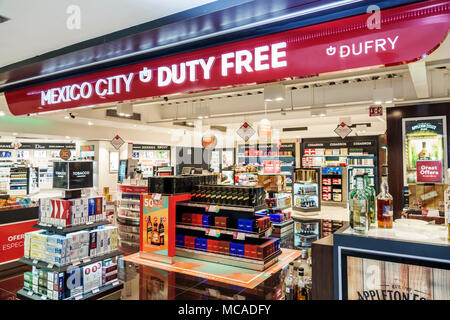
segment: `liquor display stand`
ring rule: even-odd
[[[305,213],[312,212],[316,212],[321,210],[321,183],[320,185],[321,177],[321,173],[319,169],[294,169],[294,178],[292,194],[293,198],[293,202],[292,206],[293,210],[299,211]]]
[[[75,205],[71,201],[80,201],[81,190],[69,190],[65,192],[65,198],[60,200],[50,200],[53,206],[49,211],[40,204],[39,213],[39,223],[33,226],[36,229],[46,230],[45,237],[54,237],[50,246],[49,242],[32,241],[33,233],[25,234],[25,250],[35,250],[53,257],[63,256],[64,250],[70,250],[70,261],[66,263],[50,262],[38,259],[33,256],[23,257],[18,261],[33,266],[33,273],[25,273],[23,282],[26,286],[17,292],[17,298],[24,300],[86,300],[109,299],[119,299],[123,283],[117,278],[118,258],[122,254],[118,249],[117,232],[110,231],[108,240],[104,240],[105,235],[95,232],[95,237],[91,236],[90,232],[100,226],[110,225],[105,216],[105,207],[102,203],[97,211],[100,202],[96,201],[95,209],[89,205],[89,218],[94,216],[95,220],[91,219],[84,223],[77,225],[71,225],[75,218]],[[72,248],[73,242],[65,248],[63,244],[68,235],[72,235],[71,242],[80,237],[71,234],[78,231],[87,231],[88,249],[88,256],[84,255],[80,258],[71,255],[82,249]],[[52,219],[59,220],[51,224],[42,222],[43,217],[47,214],[47,219],[50,211]],[[59,225],[60,220],[71,221],[67,226]],[[88,279],[84,278],[91,273],[98,278]],[[98,255],[95,250],[101,250],[106,252]],[[53,247],[54,251],[49,251],[49,246]],[[107,279],[112,274],[112,281]],[[104,231],[107,229],[101,229],[97,232]],[[86,288],[87,283],[92,287]],[[109,246],[110,252],[106,251]],[[117,260],[114,264],[112,259]]]
[[[261,271],[276,263],[281,252],[279,246],[279,239],[269,238],[272,230],[270,218],[258,215],[257,212],[265,209],[264,200],[264,192],[262,187],[250,187],[215,185],[199,186],[192,191],[191,201],[179,202],[176,207],[176,255],[207,261]],[[255,206],[232,204],[227,203],[227,198],[231,199],[234,192],[243,194],[248,192],[255,195],[254,199],[260,199],[254,202]]]
[[[141,194],[145,194],[149,191],[147,186],[140,186],[124,184],[118,186],[119,198],[117,202],[117,211],[116,218],[119,231],[119,247],[131,251],[139,251],[140,225],[140,198]]]

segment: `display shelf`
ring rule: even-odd
[[[126,210],[136,212],[140,212],[140,209],[131,208],[127,208],[125,207],[119,206],[119,209],[122,210]]]
[[[25,264],[34,266],[40,269],[44,269],[49,271],[58,272],[64,272],[68,270],[93,263],[99,261],[117,256],[123,255],[120,251],[116,250],[116,251],[111,252],[101,256],[92,257],[88,257],[84,259],[77,261],[73,261],[68,265],[58,267],[53,264],[35,259],[32,259],[23,257],[18,260]]]
[[[245,235],[245,237],[252,238],[257,238],[270,237],[270,232],[268,235],[268,231],[271,231],[271,228],[266,229],[258,233],[256,232],[248,232],[241,230],[234,229],[213,227],[209,227],[190,225],[182,224],[178,224],[177,223],[176,228],[192,230],[203,231],[207,234],[210,230],[215,231],[221,234],[235,235],[240,233]]]
[[[225,255],[202,251],[177,247],[176,250],[176,255],[185,257],[193,259],[201,260],[213,262],[220,264],[230,265],[254,270],[262,271],[276,263],[278,260],[278,256],[281,255],[281,250],[272,254],[263,260],[258,260]]]
[[[140,200],[126,199],[122,198],[118,201],[122,202],[133,203],[140,204]]]
[[[33,226],[33,228],[43,229],[60,235],[64,235],[68,233],[69,233],[86,229],[90,229],[99,226],[110,224],[111,223],[107,220],[103,220],[105,221],[94,222],[76,226],[66,227],[66,228],[47,225],[39,223]]]
[[[106,285],[99,288],[95,288],[89,292],[70,297],[63,299],[64,300],[89,300],[98,299],[102,297],[123,289],[123,285],[122,281],[118,280]],[[50,300],[46,296],[39,294],[33,292],[23,288],[17,292],[17,297],[23,300]],[[32,292],[32,295],[28,293]],[[53,301],[58,301],[57,299]]]
[[[129,221],[138,223],[140,222],[140,218],[138,217],[131,217],[127,216],[117,215],[117,218],[120,219],[128,220]]]
[[[231,206],[230,205],[210,204],[201,203],[193,202],[177,202],[177,205],[187,206],[190,207],[203,208],[207,211],[211,206],[218,207],[219,210],[230,210],[234,211],[251,212],[255,212],[267,209],[267,206],[265,205],[260,206],[256,207]]]
[[[290,219],[281,223],[272,223],[273,227],[278,227],[282,228],[290,225],[294,223],[293,219]]]

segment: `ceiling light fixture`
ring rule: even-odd
[[[264,101],[268,102],[273,101],[281,101],[285,99],[285,87],[283,84],[279,84],[277,83],[278,84],[266,85],[264,88]]]
[[[90,121],[88,123],[89,126],[92,126],[94,123]]]
[[[5,116],[5,112],[1,111],[0,112],[0,117],[3,116]]]

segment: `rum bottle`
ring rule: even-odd
[[[350,200],[350,216],[353,222],[353,231],[360,234],[367,234],[369,229],[370,220],[369,219],[369,200],[365,194],[364,189],[363,177],[364,176],[360,175],[355,176],[356,180],[356,188],[355,192],[352,192],[352,196]]]
[[[159,241],[159,245],[164,245],[164,227],[162,219],[162,216],[160,219],[159,227],[158,231],[160,240]]]
[[[152,238],[151,243],[154,245],[159,245],[159,240],[158,225],[156,220],[154,223],[154,225],[152,234]]]
[[[149,244],[151,243],[152,231],[152,225],[151,218],[152,217],[148,216],[147,225],[147,243]]]
[[[385,173],[382,177],[381,191],[377,198],[377,212],[378,228],[392,228],[393,222],[393,198],[391,194],[389,194],[387,176]]]

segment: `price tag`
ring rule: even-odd
[[[83,298],[83,294],[80,294],[74,297],[76,301],[77,300],[81,300]]]
[[[93,221],[88,221],[90,222],[86,222],[86,225],[90,225],[93,224]]]
[[[217,230],[215,229],[207,229],[205,233],[206,233],[206,237],[207,236],[217,237]]]
[[[99,288],[94,288],[92,291],[93,294],[95,294],[99,292],[100,291]]]
[[[241,240],[245,240],[245,234],[243,233],[237,232],[233,232],[233,239]]]
[[[116,286],[119,285],[119,281],[116,281],[112,283],[112,286]]]
[[[209,205],[206,207],[206,211],[209,212],[219,212],[220,208],[219,206],[215,205]]]
[[[87,263],[91,261],[91,259],[89,258],[87,258],[82,260],[84,261],[82,262]]]
[[[33,291],[28,291],[27,294],[28,296],[32,296],[33,295]]]
[[[37,258],[36,260],[35,258],[32,262],[33,264],[37,264],[38,262]]]
[[[47,296],[43,295],[41,296],[41,300],[47,300]]]
[[[77,260],[73,262],[72,261],[72,266],[77,266],[77,265],[81,263],[79,262],[81,261]]]
[[[154,200],[159,201],[161,198],[161,194],[157,193],[154,195]]]
[[[51,268],[50,269],[54,267],[55,266],[51,263],[50,262],[47,266],[47,268]]]

